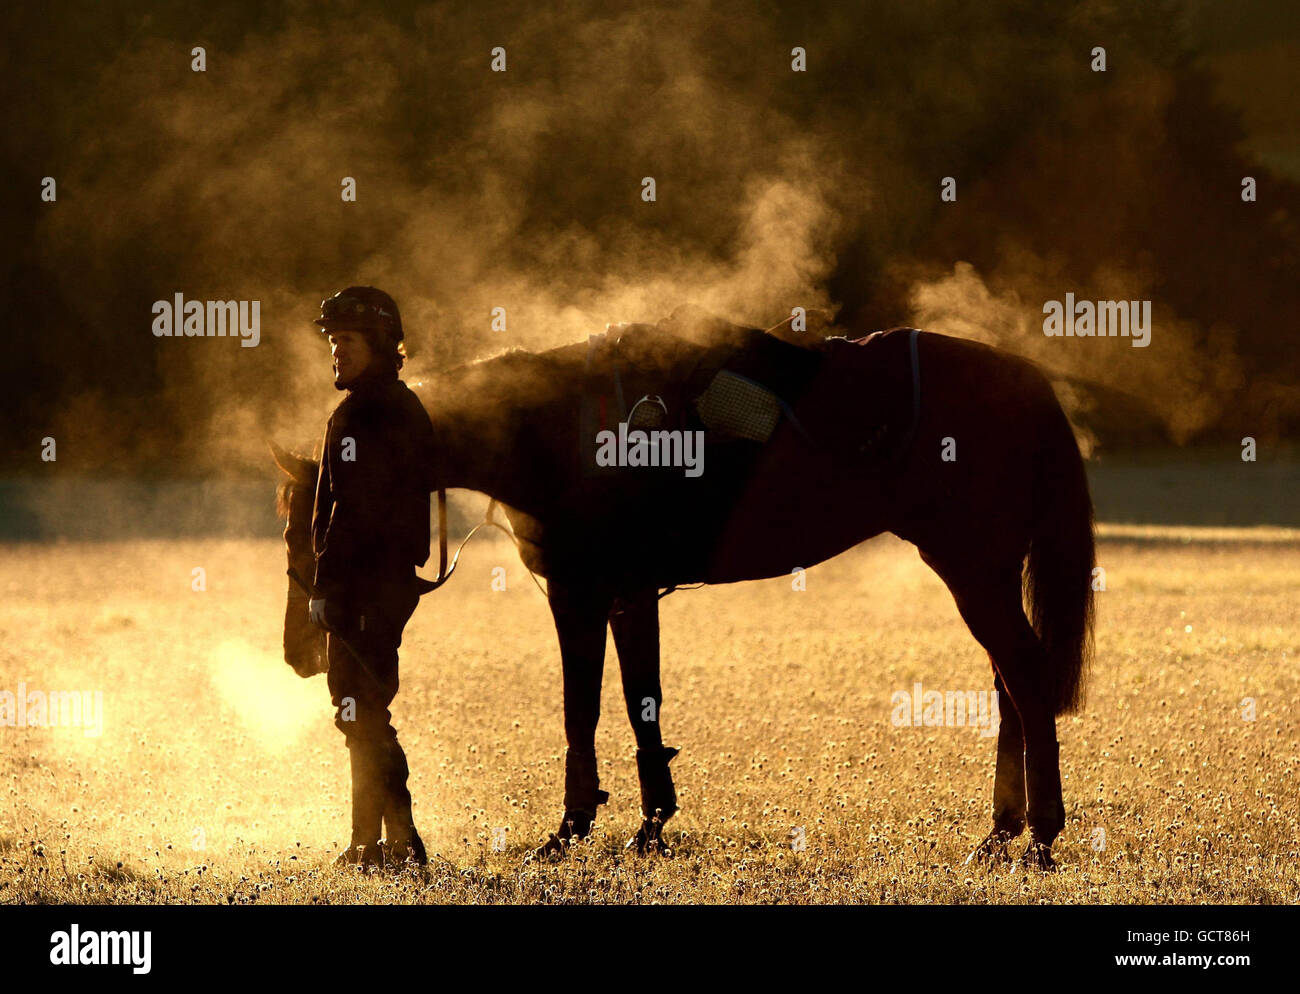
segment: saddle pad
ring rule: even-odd
[[[706,390],[695,401],[696,410],[707,428],[725,434],[764,443],[769,440],[779,421],[781,414],[781,403],[776,394],[754,381],[725,369],[717,373]]]

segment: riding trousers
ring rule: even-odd
[[[327,603],[330,632],[327,636],[328,685],[336,712],[335,725],[349,738],[379,740],[395,738],[389,707],[399,689],[398,654],[404,628],[419,602],[419,590],[415,584],[415,567],[393,572],[351,583],[341,597]]]

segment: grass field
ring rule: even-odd
[[[506,543],[488,540],[468,548],[457,580],[425,600],[407,630],[395,719],[410,758],[416,815],[432,854],[427,873],[367,877],[329,865],[348,831],[348,757],[332,720],[323,676],[301,681],[280,660],[284,557],[274,540],[186,540],[8,545],[0,562],[0,689],[102,691],[102,734],[75,728],[0,728],[0,902],[877,903],[1293,903],[1300,900],[1300,682],[1296,606],[1300,601],[1300,543],[1294,534],[1128,528],[1104,532],[1098,553],[1108,586],[1099,596],[1097,655],[1085,711],[1059,720],[1067,818],[1054,876],[963,867],[964,856],[988,829],[995,741],[968,727],[894,727],[890,697],[897,691],[989,689],[990,668],[938,580],[903,542],[885,536],[808,572],[805,592],[782,580],[678,592],[662,602],[666,743],[683,748],[674,766],[682,811],[669,825],[674,858],[637,858],[621,850],[638,817],[633,747],[610,643],[599,742],[602,783],[612,794],[593,841],[565,863],[533,862],[526,854],[559,823],[563,744],[558,653],[545,602]],[[508,568],[508,590],[490,590],[491,568]],[[191,591],[193,568],[206,570],[207,591]],[[505,827],[505,851],[493,851],[494,829]]]

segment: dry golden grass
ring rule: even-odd
[[[1127,532],[1100,545],[1109,590],[1099,595],[1098,655],[1085,712],[1059,720],[1068,825],[1056,847],[1059,874],[965,868],[962,859],[988,828],[994,742],[969,728],[894,728],[889,698],[896,689],[988,689],[991,671],[940,583],[905,544],[886,536],[808,572],[806,593],[781,580],[680,592],[662,602],[666,742],[684,749],[674,766],[683,812],[669,824],[676,857],[643,860],[621,850],[638,817],[633,748],[610,643],[599,746],[603,784],[612,794],[593,841],[565,863],[532,862],[525,854],[559,822],[563,748],[559,662],[547,607],[507,544],[475,541],[455,582],[425,600],[407,630],[395,719],[410,758],[416,813],[432,854],[428,873],[366,877],[329,866],[347,833],[348,763],[321,677],[300,681],[279,659],[285,564],[277,541],[144,542],[7,547],[0,571],[0,689],[103,690],[106,718],[98,738],[76,729],[0,729],[0,902],[437,903],[1037,903],[1295,903],[1300,897],[1298,754],[1300,551],[1293,542],[1170,542]],[[507,566],[509,590],[491,591],[490,569]],[[192,567],[207,569],[208,591],[190,591]],[[807,851],[791,851],[791,827],[805,827]],[[492,828],[508,826],[506,851],[492,851]],[[1242,720],[1243,697],[1257,701],[1256,720]],[[1105,849],[1092,848],[1096,828],[1106,831]]]

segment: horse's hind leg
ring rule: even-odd
[[[968,857],[967,861],[1006,861],[1010,858],[1007,849],[1008,843],[1022,833],[1026,824],[1026,789],[1025,785],[1024,738],[1019,714],[1007,695],[1002,679],[995,669],[995,691],[998,696],[999,722],[995,780],[992,805],[993,829]]]
[[[677,811],[677,799],[669,765],[679,750],[663,746],[659,721],[662,696],[660,681],[660,652],[657,589],[649,588],[615,602],[610,624],[619,658],[625,702],[637,745],[637,764],[641,797],[642,825],[627,845],[641,852],[661,849],[662,824]]]
[[[1050,670],[1047,654],[1023,611],[1020,564],[985,570],[966,568],[952,570],[929,555],[922,556],[947,583],[965,623],[987,652],[1018,716],[1024,748],[1025,815],[1032,837],[1024,858],[1042,868],[1052,868],[1051,845],[1064,826],[1065,818],[1059,768],[1059,751],[1055,726],[1055,676]],[[1005,749],[1007,775],[1003,781],[1003,739],[1000,727],[998,778],[1004,785],[1007,807],[1002,809],[1006,827],[1014,827],[1018,807],[1014,755],[1018,746],[1012,729],[1008,728]]]
[[[544,854],[563,852],[571,838],[587,836],[595,819],[597,806],[608,801],[608,794],[600,789],[595,750],[595,733],[599,718],[606,629],[611,597],[598,590],[551,581],[548,596],[559,640],[563,671],[564,718],[566,738],[564,812],[560,828],[537,852]]]

